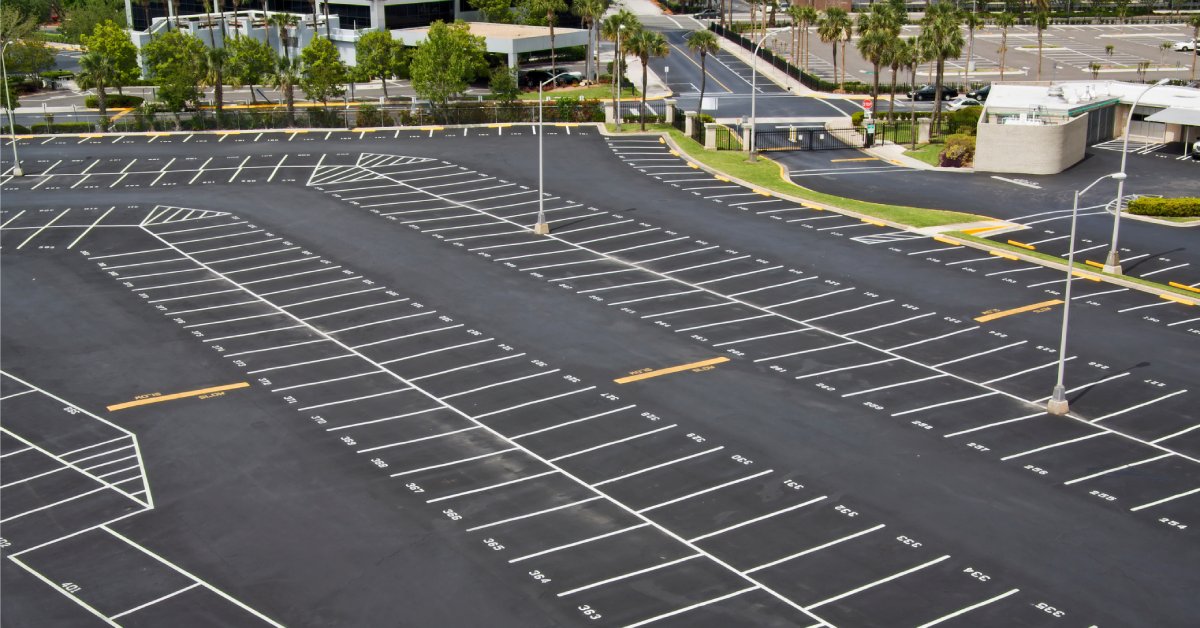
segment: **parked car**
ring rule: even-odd
[[[522,72],[519,76],[519,86],[537,89],[536,88],[542,83],[550,79],[553,75],[547,70],[534,69]],[[555,85],[572,85],[580,83],[582,74],[575,72],[560,73],[560,74],[555,81]]]
[[[946,111],[956,111],[966,107],[979,106],[983,106],[983,103],[974,98],[968,97],[960,97],[950,100],[945,106]]]
[[[991,84],[989,84],[981,88],[968,92],[967,97],[975,99],[985,103],[990,92]]]
[[[718,19],[721,17],[721,13],[718,9],[708,8],[710,9],[705,9],[695,14],[694,17],[697,19]]]
[[[932,85],[924,85],[916,90],[908,93],[908,98],[913,101],[930,100],[935,100],[935,87]],[[944,85],[941,87],[942,101],[949,100],[958,96],[958,92],[954,89]]]
[[[1171,50],[1178,51],[1192,51],[1196,50],[1197,44],[1197,40],[1193,40],[1189,41],[1182,41],[1174,43]]]

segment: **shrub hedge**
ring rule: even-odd
[[[940,155],[940,166],[945,167],[962,167],[973,163],[976,145],[976,139],[973,135],[963,134],[954,134],[946,137],[944,147]]]
[[[106,100],[106,106],[110,108],[131,108],[138,107],[142,104],[144,99],[138,96],[123,94],[108,94]],[[85,98],[85,107],[90,108],[97,108],[99,104],[97,95],[90,95]]]
[[[89,122],[65,122],[61,123],[35,123],[31,128],[34,134],[57,133],[88,132],[94,131],[94,125]]]
[[[1166,198],[1148,197],[1139,197],[1130,202],[1128,207],[1130,213],[1139,215],[1169,217],[1200,217],[1200,198],[1196,197]]]

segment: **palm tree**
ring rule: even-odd
[[[299,19],[295,14],[285,13],[276,13],[269,16],[267,20],[268,24],[276,28],[277,38],[280,42],[285,57],[290,58],[289,49],[290,33],[290,29],[295,27],[298,23]]]
[[[889,121],[894,120],[894,103],[896,95],[898,70],[902,67],[907,67],[907,59],[912,53],[908,48],[906,41],[896,37],[891,40],[885,50],[884,61],[891,70],[890,93],[888,116]]]
[[[1031,0],[1031,3],[1035,8],[1032,20],[1037,32],[1038,58],[1036,76],[1036,80],[1040,81],[1041,79],[1043,52],[1043,35],[1049,24],[1049,10],[1050,0]]]
[[[630,53],[639,58],[642,65],[642,84],[640,118],[641,131],[645,131],[645,119],[647,80],[649,72],[648,64],[651,57],[666,57],[669,53],[669,46],[665,38],[660,33],[643,29],[639,29],[629,37],[627,43]]]
[[[598,74],[598,70],[594,61],[599,47],[598,42],[598,32],[600,21],[608,7],[610,0],[576,0],[572,8],[573,12],[581,18],[588,31],[587,57],[585,67],[585,77],[593,81]],[[596,36],[592,37],[595,30]]]
[[[851,23],[850,19],[846,11],[840,7],[832,6],[821,13],[817,20],[817,33],[822,42],[831,43],[832,47],[834,70],[834,81],[838,83],[838,63],[837,59],[838,43],[843,37],[845,30]]]
[[[528,9],[532,14],[544,14],[549,29],[549,33],[551,60],[551,67],[550,72],[552,76],[557,74],[556,66],[555,35],[555,30],[556,12],[566,11],[568,8],[566,0],[529,0]]]
[[[300,60],[293,61],[289,56],[279,56],[270,78],[272,87],[280,90],[286,105],[287,117],[289,126],[294,126],[294,115],[295,111],[294,100],[294,89],[299,80]]]
[[[903,47],[898,50],[900,65],[908,70],[910,74],[910,84],[916,89],[917,71],[919,65],[926,60],[926,49],[918,38],[910,37],[903,42]],[[910,125],[911,145],[915,150],[916,144],[916,107],[910,107]]]
[[[810,27],[818,22],[818,12],[814,7],[807,5],[801,7],[797,13],[803,33],[803,67],[804,71],[808,71],[809,67],[810,47],[809,41]]]
[[[959,58],[964,43],[959,12],[949,0],[941,0],[928,7],[922,20],[922,28],[919,39],[926,54],[935,64],[933,128],[937,128],[941,117],[942,91],[946,58]]]
[[[1197,56],[1200,55],[1200,49],[1197,48],[1196,41],[1200,36],[1200,15],[1192,15],[1187,21],[1187,25],[1191,26],[1193,30],[1193,37],[1192,58],[1190,78],[1194,80],[1196,78]]]
[[[1007,39],[1008,29],[1016,23],[1017,16],[1011,12],[1005,11],[996,16],[996,24],[1002,29],[1002,37],[1000,46],[998,50],[1000,54],[1000,80],[1003,81],[1006,67]]]
[[[153,41],[153,32],[151,29],[150,0],[138,0],[143,10],[143,14],[146,24],[146,30],[150,37],[151,41]]]
[[[705,67],[708,54],[714,54],[720,50],[719,42],[715,33],[708,30],[690,32],[686,38],[686,44],[689,49],[700,56],[701,62],[701,73],[700,98],[697,109],[698,118],[702,113],[703,100],[706,83],[706,71]]]
[[[240,37],[240,28],[239,11],[241,0],[232,0],[233,10],[233,17],[235,25],[235,32],[234,30],[235,37]]]
[[[223,73],[225,64],[228,59],[228,48],[210,48],[206,51],[205,60],[207,67],[205,82],[215,90],[213,98],[217,123],[219,128],[223,105],[223,90],[224,80]]]
[[[864,58],[870,61],[873,66],[872,99],[878,99],[879,70],[890,45],[899,35],[901,25],[891,5],[882,3],[872,4],[868,12],[860,13],[856,24],[860,38],[857,44],[857,48]]]
[[[618,100],[624,76],[624,54],[628,54],[628,39],[633,33],[641,28],[640,22],[636,16],[627,10],[622,9],[604,20],[601,25],[601,35],[607,40],[616,42],[620,40],[619,46],[624,53],[619,57],[614,57],[611,75],[614,89],[613,94],[613,106],[618,129],[621,121],[621,114]]]
[[[973,48],[975,31],[985,29],[986,23],[976,12],[963,12],[963,21],[968,31],[968,36],[967,59],[964,69],[964,83],[970,90],[970,74],[973,55]]]
[[[85,90],[95,88],[100,118],[100,127],[106,131],[108,125],[107,110],[107,97],[106,88],[114,81],[116,70],[110,57],[96,52],[87,52],[79,58],[80,70],[77,75],[78,85]]]

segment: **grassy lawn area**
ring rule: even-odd
[[[604,84],[585,87],[561,87],[551,90],[543,90],[543,96],[549,102],[556,98],[568,97],[572,98],[612,100],[612,84]],[[536,101],[538,97],[537,90],[530,92],[525,92],[520,95],[519,100],[528,101]],[[622,90],[621,98],[636,98],[636,90],[630,88]]]
[[[781,165],[765,157],[761,157],[754,163],[747,161],[745,154],[739,151],[706,151],[701,145],[670,125],[660,124],[647,125],[647,130],[667,132],[690,158],[707,166],[746,181],[765,191],[778,192],[805,199],[824,203],[874,217],[916,227],[927,227],[987,220],[986,217],[965,213],[882,204],[843,198],[802,187],[783,179]],[[635,130],[638,128],[625,125],[624,130]],[[615,127],[609,125],[609,131],[615,131]]]
[[[943,145],[939,143],[932,143],[920,146],[915,150],[906,150],[904,154],[934,166],[940,166],[940,153],[943,149]]]

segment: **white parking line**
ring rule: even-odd
[[[109,620],[114,620],[141,610],[171,598],[175,596],[201,586],[201,582],[193,582],[195,583],[154,599],[145,603],[108,617]]]
[[[683,501],[718,490],[763,476],[775,472],[772,468],[745,477],[730,481],[708,488],[697,491],[666,501],[636,510],[639,514],[643,513]]]
[[[775,284],[753,289],[729,294],[728,297],[739,297],[745,295],[781,287],[790,285],[811,280],[819,278],[816,275],[781,283]]]
[[[524,561],[529,559],[585,544],[625,533],[637,529],[652,525],[648,522],[644,522],[624,528],[576,541],[512,559],[508,561],[510,564]]]
[[[856,289],[852,287],[848,287],[846,288],[832,291],[780,303],[766,306],[762,306],[762,309],[769,310],[809,300],[821,298]]]
[[[704,324],[688,327],[675,329],[675,333],[679,333],[718,326],[730,324],[763,318],[771,317],[773,314],[761,314],[752,316]]]
[[[847,342],[837,343],[830,345],[776,355],[752,360],[756,363],[770,361],[803,354],[822,351],[839,347],[855,344],[852,340]]]
[[[847,337],[896,325],[926,317],[935,315],[935,312],[929,312],[927,313],[910,317],[897,321],[876,326],[843,334],[843,335]]]
[[[949,438],[986,429],[997,426],[1044,416],[1048,416],[1047,412],[1043,411],[1032,414],[996,422],[943,435],[944,438]],[[988,393],[990,394],[996,394],[998,393]]]
[[[692,290],[688,290],[676,292],[671,292],[663,294],[624,300],[621,301],[610,302],[606,305],[611,306],[625,305],[628,304],[677,296],[702,292],[700,289],[694,289]]]
[[[327,428],[326,431],[332,432],[383,422],[405,418],[437,411],[446,410],[447,408],[440,406],[438,407],[425,409],[376,419],[372,419],[351,424]]]
[[[376,303],[339,310],[323,314],[305,317],[304,320],[309,321],[336,315],[359,310],[407,302],[410,298],[402,298],[398,299]]]
[[[209,342],[215,342],[238,338],[272,333],[294,329],[305,327],[304,325],[293,325],[279,328],[269,329],[237,334],[227,336],[205,339]],[[149,303],[153,303],[155,301],[149,301]]]
[[[685,613],[689,611],[723,601],[754,590],[761,588],[761,585],[755,585],[701,602],[690,605],[686,607],[665,613],[625,626],[624,628],[639,628],[642,626],[653,623],[666,618]],[[822,623],[817,625],[823,626],[828,624]]]
[[[865,390],[848,393],[842,395],[843,398],[856,396],[893,388],[900,387],[931,380],[943,378],[949,375],[945,373],[940,373],[934,375],[887,385],[870,388]]]
[[[533,517],[577,506],[605,498],[603,495],[595,495],[595,496],[529,513],[465,529],[468,532],[472,532],[487,528]]]
[[[366,347],[372,346],[423,335],[445,331],[466,326],[462,323],[401,335],[357,345],[348,345],[350,349],[357,350]],[[380,364],[388,364],[397,360],[380,361]]]
[[[1068,394],[1072,393],[1108,382],[1117,379],[1133,374],[1131,372],[1127,371],[1092,382],[1071,388],[1066,390],[1065,393]],[[1051,398],[1047,396],[1034,401],[1034,403],[1038,403],[1045,402]]]
[[[623,407],[572,420],[509,437],[509,439],[514,441],[525,437],[534,435],[561,428],[570,425],[598,418],[637,407],[635,403]]]
[[[1200,423],[1170,434],[1150,441],[1151,444],[1157,444],[1163,441],[1183,435],[1197,429],[1200,429]]]
[[[808,606],[805,608],[811,610],[844,598],[915,572],[943,561],[951,557],[948,555],[944,555],[938,558],[887,577],[864,585],[854,589]]]
[[[982,382],[983,385],[987,385],[1015,377],[1049,367],[1055,366],[1059,363],[1059,359],[1054,361],[1025,369],[989,380]],[[1065,363],[1074,359],[1078,356],[1069,356],[1061,361]]]
[[[657,433],[677,427],[676,423],[651,430],[614,440],[573,452],[548,459],[550,463],[599,450],[613,445],[625,443],[634,440]]]
[[[426,503],[434,503],[452,499],[463,496],[492,490],[557,473],[557,470],[551,470],[531,475],[482,487],[427,500]]]
[[[481,386],[455,393],[441,395],[441,399],[450,399],[497,387],[506,385],[559,372],[562,369],[552,369],[543,371]]]
[[[472,420],[476,420],[504,413],[509,411],[542,403],[556,399],[593,390],[597,387],[589,386],[584,388],[554,395],[536,400],[525,402],[497,410],[471,416]]]
[[[556,597],[562,597],[597,587],[656,571],[697,558],[704,556],[698,553],[662,563],[646,568],[624,574],[596,582],[558,593]]]
[[[1034,453],[1067,445],[1097,437],[1107,435],[1107,432],[1098,432],[1075,438],[1057,442],[1021,452],[1002,457],[1000,461],[1006,461]]]
[[[730,279],[737,278],[764,272],[776,270],[783,268],[783,266],[781,265],[771,267],[761,268],[751,271],[736,274],[695,283],[697,286],[724,281]]]
[[[845,367],[841,367],[804,375],[798,376],[794,379],[798,380],[825,375],[833,373],[882,364],[896,361],[902,358],[890,358],[887,359],[864,363]]]
[[[1200,487],[1193,489],[1154,501],[1131,508],[1130,511],[1137,511],[1155,506],[1183,497],[1200,492]]]
[[[355,330],[378,325],[385,324],[397,321],[436,314],[437,310],[426,311],[375,321],[327,331],[326,333],[333,334],[343,333],[347,331]],[[319,317],[310,317],[305,320],[311,320]]]
[[[878,301],[865,305],[836,312],[806,319],[800,322],[807,323],[857,311],[890,303],[895,300],[892,299],[882,301]]]
[[[747,574],[769,568],[792,560],[799,557],[825,549],[884,528],[886,524],[880,524],[875,526],[804,550],[760,565],[749,569],[745,570]]]
[[[774,517],[778,515],[793,511],[821,501],[829,496],[820,496],[801,503],[797,504],[735,524],[695,537],[687,540],[690,543],[694,543],[704,539],[710,538],[724,533]]]
[[[977,357],[1000,351],[1025,344],[1029,341],[1026,340],[1020,341],[997,347],[950,360],[939,363],[933,365],[933,368],[940,368],[944,366],[968,360]],[[978,329],[978,327],[974,327],[973,329]]]
[[[112,206],[94,222],[66,247],[68,250],[72,249],[77,244],[117,207]]]
[[[280,305],[279,308],[283,310],[313,303],[343,298],[365,293],[370,292],[374,292],[387,289],[383,287],[376,287],[323,297],[316,298],[294,303]]]
[[[419,376],[409,377],[409,381],[418,381],[450,373],[494,363],[513,359],[525,356],[527,353],[517,353],[474,363],[451,368]]]
[[[1141,403],[1137,404],[1121,410],[1107,414],[1091,420],[1091,423],[1097,423],[1106,419],[1123,414],[1184,393],[1188,392],[1187,388]]]
[[[16,248],[18,251],[35,238],[45,230],[72,210],[69,208],[58,213],[40,228],[35,231],[19,244]]]
[[[275,255],[301,249],[298,245],[259,253],[251,254],[217,260],[206,261],[205,264],[210,266],[214,264],[224,263],[265,256]]]
[[[948,614],[919,626],[916,628],[928,628],[962,615],[1005,598],[1011,596],[1021,590],[1015,588],[1006,592]]]
[[[469,427],[406,440],[368,448],[356,451],[356,453],[362,454],[395,447],[441,438],[484,428],[480,425],[474,425]]]
[[[284,387],[271,389],[271,391],[276,393],[295,389],[335,382],[358,378],[385,372],[384,370],[375,370],[357,374],[297,384]]]
[[[714,343],[712,347],[720,347],[747,342],[787,335],[804,332],[813,328],[807,327],[806,328],[791,330],[769,334],[718,343]]]
[[[242,291],[238,288],[234,288],[227,290],[223,290],[205,293],[152,300],[146,301],[146,303],[153,304],[175,301],[190,299],[195,299],[203,297]]]
[[[695,453],[665,462],[657,464],[605,480],[593,483],[596,487],[630,478],[647,472],[655,470],[718,451],[723,450],[725,446],[719,446],[704,451]]]
[[[1112,473],[1169,457],[1175,454],[1165,453],[1150,458],[1122,465],[1070,480],[1063,483],[1065,485],[1070,485],[1081,482]]]
[[[635,286],[672,281],[669,279],[656,279],[652,280],[633,282],[626,284],[620,284],[612,286],[582,290],[577,291],[577,294],[585,294]]]
[[[265,229],[254,229],[252,230],[247,230],[236,233],[220,235],[181,241],[173,242],[174,245],[181,245],[204,241],[236,237],[244,235],[263,232]],[[215,225],[208,228],[230,226],[228,223],[227,224]],[[165,235],[160,233],[159,235]]]
[[[521,450],[521,447],[511,447],[502,450],[486,453],[444,463],[437,464],[410,470],[392,474],[389,477],[398,477],[430,470],[448,467],[489,457],[499,455],[513,451]]]
[[[247,374],[257,374],[301,366],[351,357],[355,357],[353,353],[310,360],[248,371]],[[325,342],[325,340],[312,340],[310,341],[296,343],[263,349],[241,352],[234,354],[229,354],[225,357],[233,357],[258,352],[292,347],[304,344],[309,344],[319,342]]]

